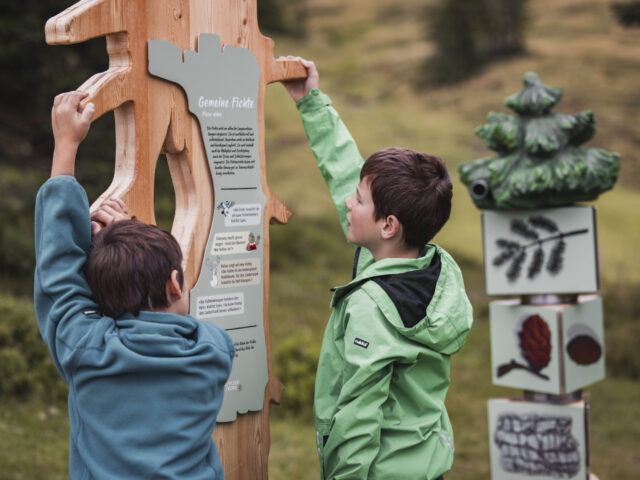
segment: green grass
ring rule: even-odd
[[[0,477],[4,480],[55,480],[68,478],[68,437],[69,427],[66,406],[48,404],[36,399],[26,402],[8,401],[4,402],[0,411]]]

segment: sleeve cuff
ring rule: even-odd
[[[63,199],[63,203],[69,203],[74,206],[82,206],[86,204],[88,211],[88,199],[85,191],[74,176],[70,175],[57,175],[47,179],[40,187],[36,199],[36,205],[39,205],[38,199],[47,195],[53,195],[53,197]],[[47,205],[47,210],[50,210],[51,206]],[[40,205],[40,208],[45,208],[45,205]]]
[[[304,97],[299,100],[296,104],[296,106],[301,113],[305,113],[310,111],[315,110],[331,105],[332,102],[329,96],[325,94],[317,88],[314,88]]]
[[[79,185],[78,181],[74,176],[70,175],[56,175],[56,176],[48,178],[43,185],[70,184],[75,184]]]

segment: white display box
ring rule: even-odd
[[[587,404],[584,400],[562,405],[507,399],[491,399],[488,403],[491,480],[549,480],[554,479],[585,480],[589,477],[588,414]]]
[[[591,293],[599,289],[595,208],[581,206],[525,211],[484,211],[482,215],[486,290],[488,295]]]
[[[553,305],[522,305],[519,300],[503,300],[490,302],[492,373],[493,384],[556,395],[570,393],[603,379],[605,375],[605,362],[602,299],[594,294],[577,297],[577,303]]]

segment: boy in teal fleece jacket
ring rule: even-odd
[[[80,114],[79,105],[85,93],[71,92],[57,96],[52,111],[52,124],[55,141],[51,177],[37,193],[35,219],[36,268],[34,278],[35,309],[40,330],[59,372],[69,386],[68,402],[70,425],[69,470],[71,479],[223,479],[224,475],[216,447],[211,437],[234,355],[234,347],[227,333],[210,323],[200,322],[188,315],[189,296],[181,265],[182,253],[175,239],[157,227],[128,219],[127,207],[117,199],[105,202],[91,218],[86,193],[73,176],[77,147],[87,134],[94,109],[91,103]]]
[[[450,380],[450,356],[463,346],[472,323],[472,309],[465,292],[460,270],[449,254],[429,241],[449,218],[452,193],[451,181],[444,162],[437,157],[407,149],[391,147],[374,153],[364,163],[352,138],[334,109],[329,98],[317,89],[319,83],[317,70],[313,62],[300,59],[307,68],[308,79],[284,84],[300,110],[305,131],[336,206],[347,240],[357,247],[352,280],[347,285],[335,288],[332,302],[333,312],[326,328],[317,370],[314,400],[314,414],[322,479],[436,479],[451,468],[453,457],[453,432],[444,403]]]

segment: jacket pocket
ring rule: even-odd
[[[316,441],[321,475],[320,479],[325,480],[324,458],[323,457],[324,448],[328,439],[330,428],[330,423],[316,423]]]

